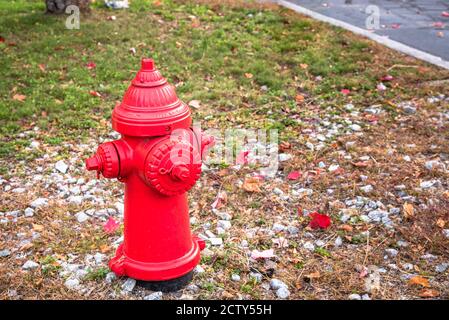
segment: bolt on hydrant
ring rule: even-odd
[[[214,141],[212,137],[208,137],[190,126],[192,122],[190,108],[177,97],[174,86],[170,85],[155,66],[153,59],[143,58],[141,64],[141,68],[125,93],[122,103],[117,105],[112,113],[112,128],[121,134],[121,139],[101,144],[95,155],[85,161],[88,170],[93,170],[107,178],[116,178],[125,184],[124,207],[124,241],[117,249],[115,257],[109,263],[111,270],[119,276],[127,276],[152,289],[166,291],[176,290],[188,283],[192,277],[193,271],[200,259],[200,250],[204,249],[205,241],[191,235],[188,202],[186,192],[193,187],[200,176],[203,156]]]

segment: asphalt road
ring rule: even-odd
[[[431,54],[440,57],[449,62],[449,17],[443,16],[443,12],[449,13],[449,0],[329,0],[325,1],[317,0],[287,0],[290,2],[329,17],[334,18],[364,29],[370,29],[378,35],[385,35],[394,40],[414,48]],[[374,11],[366,12],[368,6],[372,5],[377,6],[379,14],[373,14]]]

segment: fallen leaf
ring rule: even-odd
[[[101,253],[105,253],[110,251],[111,247],[106,244],[104,244],[100,246],[100,249]]]
[[[279,146],[280,151],[285,151],[290,149],[291,148],[291,144],[290,143],[286,141],[282,141]]]
[[[133,55],[137,54],[136,53],[136,49],[133,47],[129,49],[129,52]]]
[[[391,28],[394,29],[399,29],[401,25],[397,23],[395,23],[391,25]]]
[[[331,220],[330,217],[324,214],[321,214],[317,212],[313,212],[308,216],[310,216],[312,220],[310,221],[309,226],[313,229],[317,229],[319,228],[324,229],[328,228],[331,224]]]
[[[120,224],[120,223],[111,217],[110,217],[106,223],[105,223],[103,227],[104,231],[108,234],[112,234],[113,233],[119,228]]]
[[[113,16],[109,16],[108,15],[107,20],[111,21],[115,21],[116,20],[116,16],[112,15]]]
[[[91,90],[90,92],[89,90],[89,94],[92,96],[97,97],[101,97],[101,94],[99,92]]]
[[[263,250],[265,251],[263,251],[256,250],[256,249],[251,252],[251,258],[255,260],[260,259],[266,259],[273,258],[275,257],[273,249]]]
[[[425,287],[430,287],[428,279],[425,278],[421,276],[415,276],[411,278],[410,277],[409,284],[412,285],[419,285]]]
[[[353,227],[352,226],[347,224],[342,224],[344,225],[339,226],[339,229],[349,232],[352,232],[353,231]]]
[[[441,294],[436,290],[432,289],[423,289],[419,294],[420,297],[427,298],[432,298],[437,297]]]
[[[39,64],[38,66],[41,71],[44,72],[46,71],[46,66],[43,64]]]
[[[445,37],[444,36],[444,33],[440,31],[440,32],[437,33],[437,36],[441,38]]]
[[[304,97],[303,95],[299,94],[298,95],[297,94],[295,98],[296,102],[296,103],[301,104],[303,103],[305,98]]]
[[[218,209],[224,206],[227,202],[227,193],[224,191],[220,191],[217,196],[215,200],[211,205],[212,208],[214,209]]]
[[[433,27],[438,28],[444,28],[445,24],[446,23],[440,22],[434,22],[432,25]]]
[[[88,62],[86,65],[86,68],[90,70],[93,69],[97,68],[96,67],[96,64],[95,63],[91,61],[92,62]]]
[[[276,239],[272,239],[272,242],[280,248],[285,248],[289,246],[288,241],[287,239],[283,237],[280,237]]]
[[[197,18],[196,18],[192,20],[191,26],[192,28],[196,28],[200,27],[201,24],[199,19]]]
[[[200,108],[200,101],[198,100],[191,100],[188,105],[193,108],[198,109]]]
[[[449,17],[449,12],[443,11],[441,14],[442,17]]]
[[[383,83],[379,83],[376,88],[377,88],[378,91],[385,91],[387,89],[385,85]]]
[[[44,230],[44,226],[42,225],[37,224],[33,224],[33,230],[40,232]]]
[[[311,279],[316,279],[321,277],[319,276],[321,276],[319,271],[318,271],[305,275],[306,278]]]
[[[248,158],[249,151],[242,151],[237,155],[236,160],[236,164],[239,165],[245,165],[249,163]]]
[[[0,37],[0,43],[4,43],[5,42],[5,38],[1,36]]]
[[[23,102],[26,98],[26,96],[21,94],[16,94],[13,96],[13,100],[15,100]]]
[[[249,79],[253,78],[253,74],[249,73],[245,73],[245,75],[244,73],[245,77]]]
[[[361,161],[357,162],[352,162],[350,163],[356,167],[367,167],[369,166],[369,162],[365,161]]]
[[[308,64],[302,63],[300,65],[301,69],[307,69],[308,68]]]
[[[344,95],[348,95],[350,92],[350,90],[348,89],[342,89],[340,92]]]
[[[446,223],[445,220],[444,220],[440,218],[438,219],[437,219],[436,223],[438,227],[443,228],[444,228]]]
[[[287,177],[290,180],[295,180],[299,179],[302,175],[303,174],[299,171],[293,171],[289,173]]]
[[[412,204],[406,202],[406,203],[403,204],[403,212],[406,219],[410,218],[414,216],[414,208]]]
[[[262,181],[258,178],[254,177],[250,177],[245,179],[243,184],[242,186],[245,191],[250,192],[261,192],[260,185],[261,187]]]

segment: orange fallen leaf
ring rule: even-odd
[[[44,72],[46,71],[46,66],[43,64],[39,64],[38,66],[41,71]]]
[[[304,276],[309,279],[320,278],[320,276],[321,276],[319,271],[318,271],[311,273],[307,275]]]
[[[353,231],[353,227],[351,225],[345,224],[340,226],[339,225],[339,229],[349,232],[352,232]]]
[[[308,64],[302,63],[300,65],[301,69],[307,69],[308,68]]]
[[[242,186],[245,191],[250,192],[261,192],[260,186],[262,183],[260,179],[255,177],[250,177],[245,179],[243,184]]]
[[[26,96],[21,94],[16,94],[13,96],[13,100],[15,100],[23,102],[26,98]]]
[[[419,294],[419,296],[425,298],[429,298],[438,297],[440,295],[438,291],[433,289],[423,289]]]
[[[406,219],[410,218],[414,216],[414,208],[412,204],[406,202],[403,206],[403,212]]]
[[[245,73],[245,75],[244,73],[245,77],[249,79],[253,78],[253,74],[249,73]]]
[[[196,18],[192,20],[191,26],[192,28],[196,28],[200,27],[201,24],[199,19],[197,18]]]
[[[425,278],[421,276],[414,276],[409,280],[409,284],[412,285],[419,285],[425,287],[430,287],[428,279]]]
[[[37,224],[33,224],[33,230],[37,231],[39,232],[44,230],[44,226]]]
[[[361,161],[357,162],[352,162],[350,163],[356,167],[367,167],[369,166],[369,162],[365,161]]]
[[[298,104],[299,104],[303,103],[305,98],[304,97],[303,95],[299,94],[297,95],[296,95],[295,99]]]
[[[101,94],[99,92],[91,90],[90,92],[89,90],[89,94],[92,96],[97,97],[101,97]]]
[[[438,219],[437,219],[436,223],[438,227],[443,228],[444,228],[446,223],[445,220],[444,220],[440,218]]]

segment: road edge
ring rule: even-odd
[[[382,36],[337,19],[329,17],[285,0],[276,0],[277,4],[315,19],[347,30],[370,39],[392,49],[429,63],[449,70],[449,61],[444,60],[440,57],[428,53],[411,47],[397,41],[391,39],[387,36]]]

